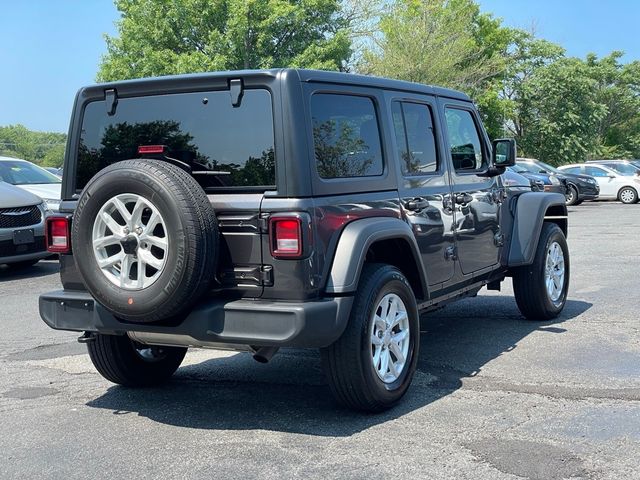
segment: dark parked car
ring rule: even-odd
[[[4,182],[0,181],[0,264],[10,264],[14,267],[22,267],[29,266],[50,255],[47,251],[45,244],[44,231],[45,207],[41,198],[24,190]]]
[[[514,172],[524,176],[529,179],[537,185],[542,186],[542,190],[546,192],[557,193],[564,195],[567,193],[567,186],[565,181],[555,174],[543,173],[535,173],[518,163],[511,168]]]
[[[420,339],[419,314],[464,297],[474,297],[483,286],[498,291],[503,280],[512,277],[517,306],[525,317],[535,321],[557,317],[565,305],[569,281],[568,220],[563,195],[506,189],[501,175],[516,159],[514,140],[489,140],[473,102],[463,93],[442,88],[335,72],[284,70],[226,72],[128,81],[84,87],[76,97],[64,167],[62,211],[47,222],[51,251],[60,253],[62,290],[40,296],[40,315],[51,328],[81,332],[96,370],[110,381],[131,387],[157,384],[169,378],[179,366],[189,346],[250,351],[258,361],[267,362],[280,347],[319,348],[330,388],[338,400],[350,408],[376,412],[396,404],[408,389],[418,362]]]
[[[506,172],[502,175],[505,186],[512,189],[517,188],[527,188],[532,191],[537,191],[544,192],[544,181],[536,176],[535,174],[531,174],[526,170],[521,168],[516,165],[516,166],[507,167]]]
[[[519,158],[517,164],[522,167],[526,168],[530,171],[542,174],[555,174],[560,180],[565,182],[567,189],[566,197],[568,205],[578,205],[586,200],[594,200],[598,198],[600,189],[595,178],[589,175],[579,174],[574,174],[560,170],[544,162],[535,159]]]

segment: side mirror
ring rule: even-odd
[[[516,143],[515,139],[499,139],[493,141],[494,165],[496,167],[500,167],[515,166],[517,154],[516,149]]]

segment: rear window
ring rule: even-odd
[[[164,155],[188,164],[192,168],[194,177],[207,190],[226,189],[243,190],[275,188],[274,130],[271,97],[268,90],[244,90],[240,106],[233,108],[229,91],[217,91],[161,95],[119,99],[114,116],[108,116],[105,101],[92,102],[85,107],[79,146],[76,189],[82,189],[94,174],[111,164],[123,160],[142,157],[138,152],[140,146],[165,145]]]
[[[375,106],[371,98],[336,94],[314,94],[311,98],[311,111],[313,122],[314,149],[317,168],[320,177],[327,179],[353,177],[379,176],[383,174],[383,165],[380,136]]]

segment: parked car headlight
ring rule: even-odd
[[[560,184],[560,180],[556,177],[554,176],[550,176],[549,178],[552,185],[556,185]]]
[[[596,180],[593,178],[589,178],[585,180],[587,181],[586,182],[590,184],[595,184],[593,185],[597,184]]]
[[[60,199],[52,199],[44,198],[43,201],[44,199],[45,208],[56,212],[60,209],[59,208],[61,201]]]

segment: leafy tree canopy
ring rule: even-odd
[[[115,0],[116,6],[123,16],[118,23],[119,37],[106,37],[108,52],[102,60],[97,77],[101,81],[207,71],[266,68],[286,66],[335,70],[342,68],[350,55],[350,41],[346,30],[348,19],[342,15],[338,0]]]

